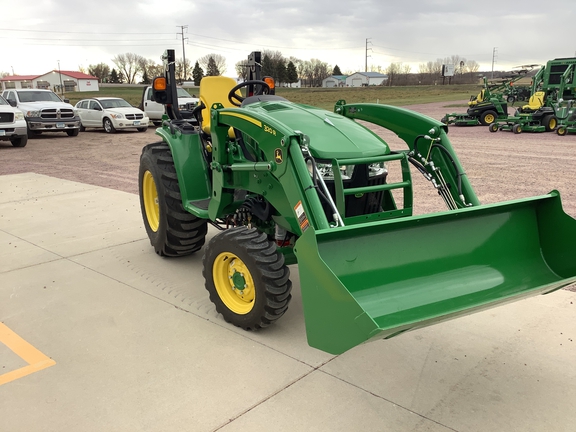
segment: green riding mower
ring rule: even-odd
[[[505,120],[496,122],[488,126],[490,132],[505,131],[511,131],[516,134],[524,132],[548,132],[556,130],[558,123],[554,107],[546,106],[546,93],[542,91],[533,94],[530,99],[528,104],[517,110],[514,116],[508,116]]]
[[[564,136],[569,133],[576,133],[576,110],[573,108],[574,100],[570,100],[565,102],[561,98],[556,109],[556,114],[558,118],[558,126],[556,129],[557,135]]]
[[[333,112],[293,103],[272,93],[273,84],[260,78],[261,53],[255,52],[248,56],[249,80],[240,84],[226,77],[203,77],[200,88],[200,103],[195,109],[193,122],[180,117],[176,96],[173,49],[164,53],[165,76],[154,79],[154,98],[166,106],[167,116],[156,133],[161,139],[143,148],[139,172],[140,201],[145,228],[155,252],[162,257],[179,257],[203,250],[203,276],[209,297],[226,322],[251,331],[272,325],[286,313],[291,299],[290,265],[297,265],[308,344],[335,355],[369,340],[397,336],[401,333],[537,294],[552,292],[576,281],[576,221],[563,212],[559,192],[501,203],[481,205],[448,139],[446,124],[406,109],[378,104],[351,104],[338,100]],[[413,172],[424,177],[448,209],[435,214],[413,215]],[[393,150],[384,140],[363,125],[367,122],[390,130],[406,142],[406,148]],[[206,242],[209,227],[214,235]]]

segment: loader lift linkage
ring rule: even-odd
[[[336,355],[370,339],[389,338],[410,330],[532,295],[554,291],[576,280],[574,253],[576,222],[562,211],[559,193],[495,204],[481,205],[448,139],[446,125],[415,112],[386,105],[337,102],[333,112],[294,103],[274,94],[272,80],[260,85],[260,52],[248,56],[249,79],[244,96],[235,80],[224,77],[203,77],[200,86],[200,104],[193,122],[180,118],[174,102],[174,50],[164,53],[165,76],[154,79],[156,99],[167,105],[167,118],[156,132],[161,141],[143,147],[139,172],[140,200],[145,228],[156,253],[165,257],[190,255],[203,249],[203,274],[208,295],[225,320],[249,331],[269,326],[285,314],[291,299],[290,265],[297,264],[308,344]],[[445,212],[413,216],[412,167],[426,178],[448,206]],[[372,123],[392,131],[406,143],[406,148],[392,151],[386,142],[356,120]],[[205,244],[209,224],[220,230]]]

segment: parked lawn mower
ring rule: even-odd
[[[556,109],[556,114],[558,118],[558,126],[556,130],[557,134],[561,136],[564,136],[569,133],[576,133],[576,111],[573,106],[574,104],[574,100],[564,101],[561,98]]]
[[[291,299],[290,264],[297,264],[309,345],[336,355],[371,339],[393,337],[414,329],[537,294],[551,292],[576,281],[576,220],[563,213],[559,192],[496,204],[481,205],[448,139],[446,124],[406,109],[378,104],[351,104],[338,100],[333,112],[294,103],[271,93],[273,82],[260,80],[261,53],[255,52],[248,57],[249,80],[239,84],[227,77],[203,77],[200,87],[200,103],[194,113],[197,123],[182,118],[177,105],[173,49],[164,53],[165,76],[153,80],[155,100],[166,104],[167,117],[156,131],[161,140],[143,147],[139,172],[140,201],[146,232],[158,256],[179,257],[203,250],[203,274],[210,299],[226,321],[249,331],[269,326],[285,314]],[[414,216],[411,168],[424,177],[447,206],[447,212]],[[356,119],[384,127],[405,141],[406,148],[395,150]],[[205,244],[209,224],[216,234]],[[388,175],[394,170],[399,178]]]
[[[570,109],[561,108],[560,103],[566,97],[570,101],[574,100],[576,84],[574,80],[574,72],[576,64],[576,58],[572,59],[558,59],[550,61],[535,75],[532,85],[533,92],[528,104],[517,110],[513,116],[500,120],[489,126],[491,132],[502,130],[517,133],[526,132],[548,132],[556,130],[559,124],[559,117],[565,122],[569,122],[567,113]],[[559,134],[565,134],[568,130],[568,124],[566,124]]]
[[[466,113],[456,113],[446,114],[440,121],[446,124],[453,124],[457,126],[466,126],[489,125],[498,120],[505,120],[508,116],[508,103],[514,103],[516,99],[514,95],[513,84],[525,76],[535,65],[527,65],[520,70],[496,83],[488,81],[486,77],[483,78],[484,84],[483,88],[477,96],[472,96],[468,104],[469,107]]]
[[[558,123],[558,120],[555,114],[555,110],[549,106],[545,106],[545,100],[546,96],[545,92],[536,92],[530,99],[529,103],[516,111],[515,115],[507,117],[505,121],[498,121],[488,126],[491,132],[504,131],[511,131],[516,134],[518,134],[524,131],[529,132],[547,132],[554,131]]]

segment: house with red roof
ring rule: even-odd
[[[55,70],[41,75],[10,75],[0,78],[0,83],[2,90],[25,88],[31,88],[50,89],[60,94],[62,88],[65,92],[80,91],[99,91],[98,78],[81,72],[71,71],[62,71]]]

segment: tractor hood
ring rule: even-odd
[[[286,101],[277,100],[250,104],[244,107],[248,110],[258,111],[285,125],[290,129],[301,132],[309,137],[309,149],[313,156],[319,159],[341,159],[357,157],[361,155],[365,157],[382,155],[390,152],[388,145],[380,138],[368,129],[353,120],[332,112],[309,106],[296,104]]]

